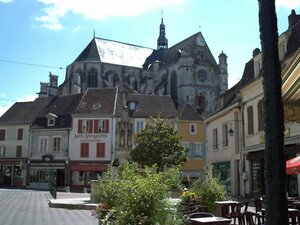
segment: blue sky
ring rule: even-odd
[[[258,0],[252,0],[0,0],[0,116],[15,102],[33,100],[40,87],[40,82],[49,82],[49,71],[59,76],[59,85],[64,81],[66,66],[72,63],[93,37],[93,32],[98,37],[129,43],[152,48],[156,48],[156,41],[158,36],[162,9],[167,37],[169,41],[169,47],[187,38],[200,30],[216,60],[222,50],[228,57],[229,86],[233,85],[240,79],[246,62],[250,60],[253,49],[260,46],[258,22]],[[288,25],[287,18],[293,8],[300,14],[300,0],[277,0],[278,33],[280,34],[286,30]]]

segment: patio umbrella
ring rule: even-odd
[[[286,171],[287,175],[300,174],[300,156],[298,156],[296,157],[286,161]]]

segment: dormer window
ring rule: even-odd
[[[48,118],[48,126],[54,126],[55,124],[55,118]]]
[[[135,111],[136,109],[136,102],[132,102],[134,101],[130,102],[129,103],[129,110],[131,111]]]
[[[48,120],[47,125],[50,126],[54,126],[55,125],[55,121],[57,117],[57,115],[50,113],[49,113],[47,117],[47,122]]]

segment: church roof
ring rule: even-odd
[[[127,102],[135,102],[136,104],[136,110],[131,113],[131,117],[140,118],[158,117],[165,118],[174,118],[178,116],[178,114],[174,104],[171,97],[169,96],[146,95],[143,94],[129,94],[127,98]]]
[[[178,43],[165,51],[165,53],[163,56],[162,61],[167,65],[173,64],[179,60],[180,56],[180,51],[184,48],[188,46],[190,48],[191,56],[192,56],[199,53],[194,52],[195,48],[200,46],[204,48],[206,51],[206,56],[204,62],[207,63],[212,64],[216,64],[216,62],[206,42],[205,41],[203,36],[201,32],[199,32],[195,34]],[[194,58],[197,59],[196,55]]]
[[[143,69],[148,69],[155,61],[159,61],[168,66],[177,63],[179,59],[181,56],[181,52],[183,48],[189,47],[191,56],[194,58],[196,64],[200,63],[197,61],[199,57],[196,55],[200,53],[194,51],[197,47],[201,47],[205,50],[204,52],[205,56],[203,61],[202,62],[215,65],[217,64],[201,32],[199,32],[182,41],[167,49],[163,49],[153,50],[153,51],[146,59],[143,65]]]
[[[75,62],[88,61],[99,61],[105,63],[121,65],[141,68],[144,63],[146,58],[152,53],[153,49],[148,48],[130,44],[120,42],[106,39],[98,38],[94,38],[88,45],[81,53],[76,59]]]

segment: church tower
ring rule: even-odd
[[[165,27],[165,26],[163,22],[163,12],[162,15],[160,27],[160,31],[159,36],[157,40],[157,50],[162,49],[167,49],[168,47],[168,40],[166,36]]]

